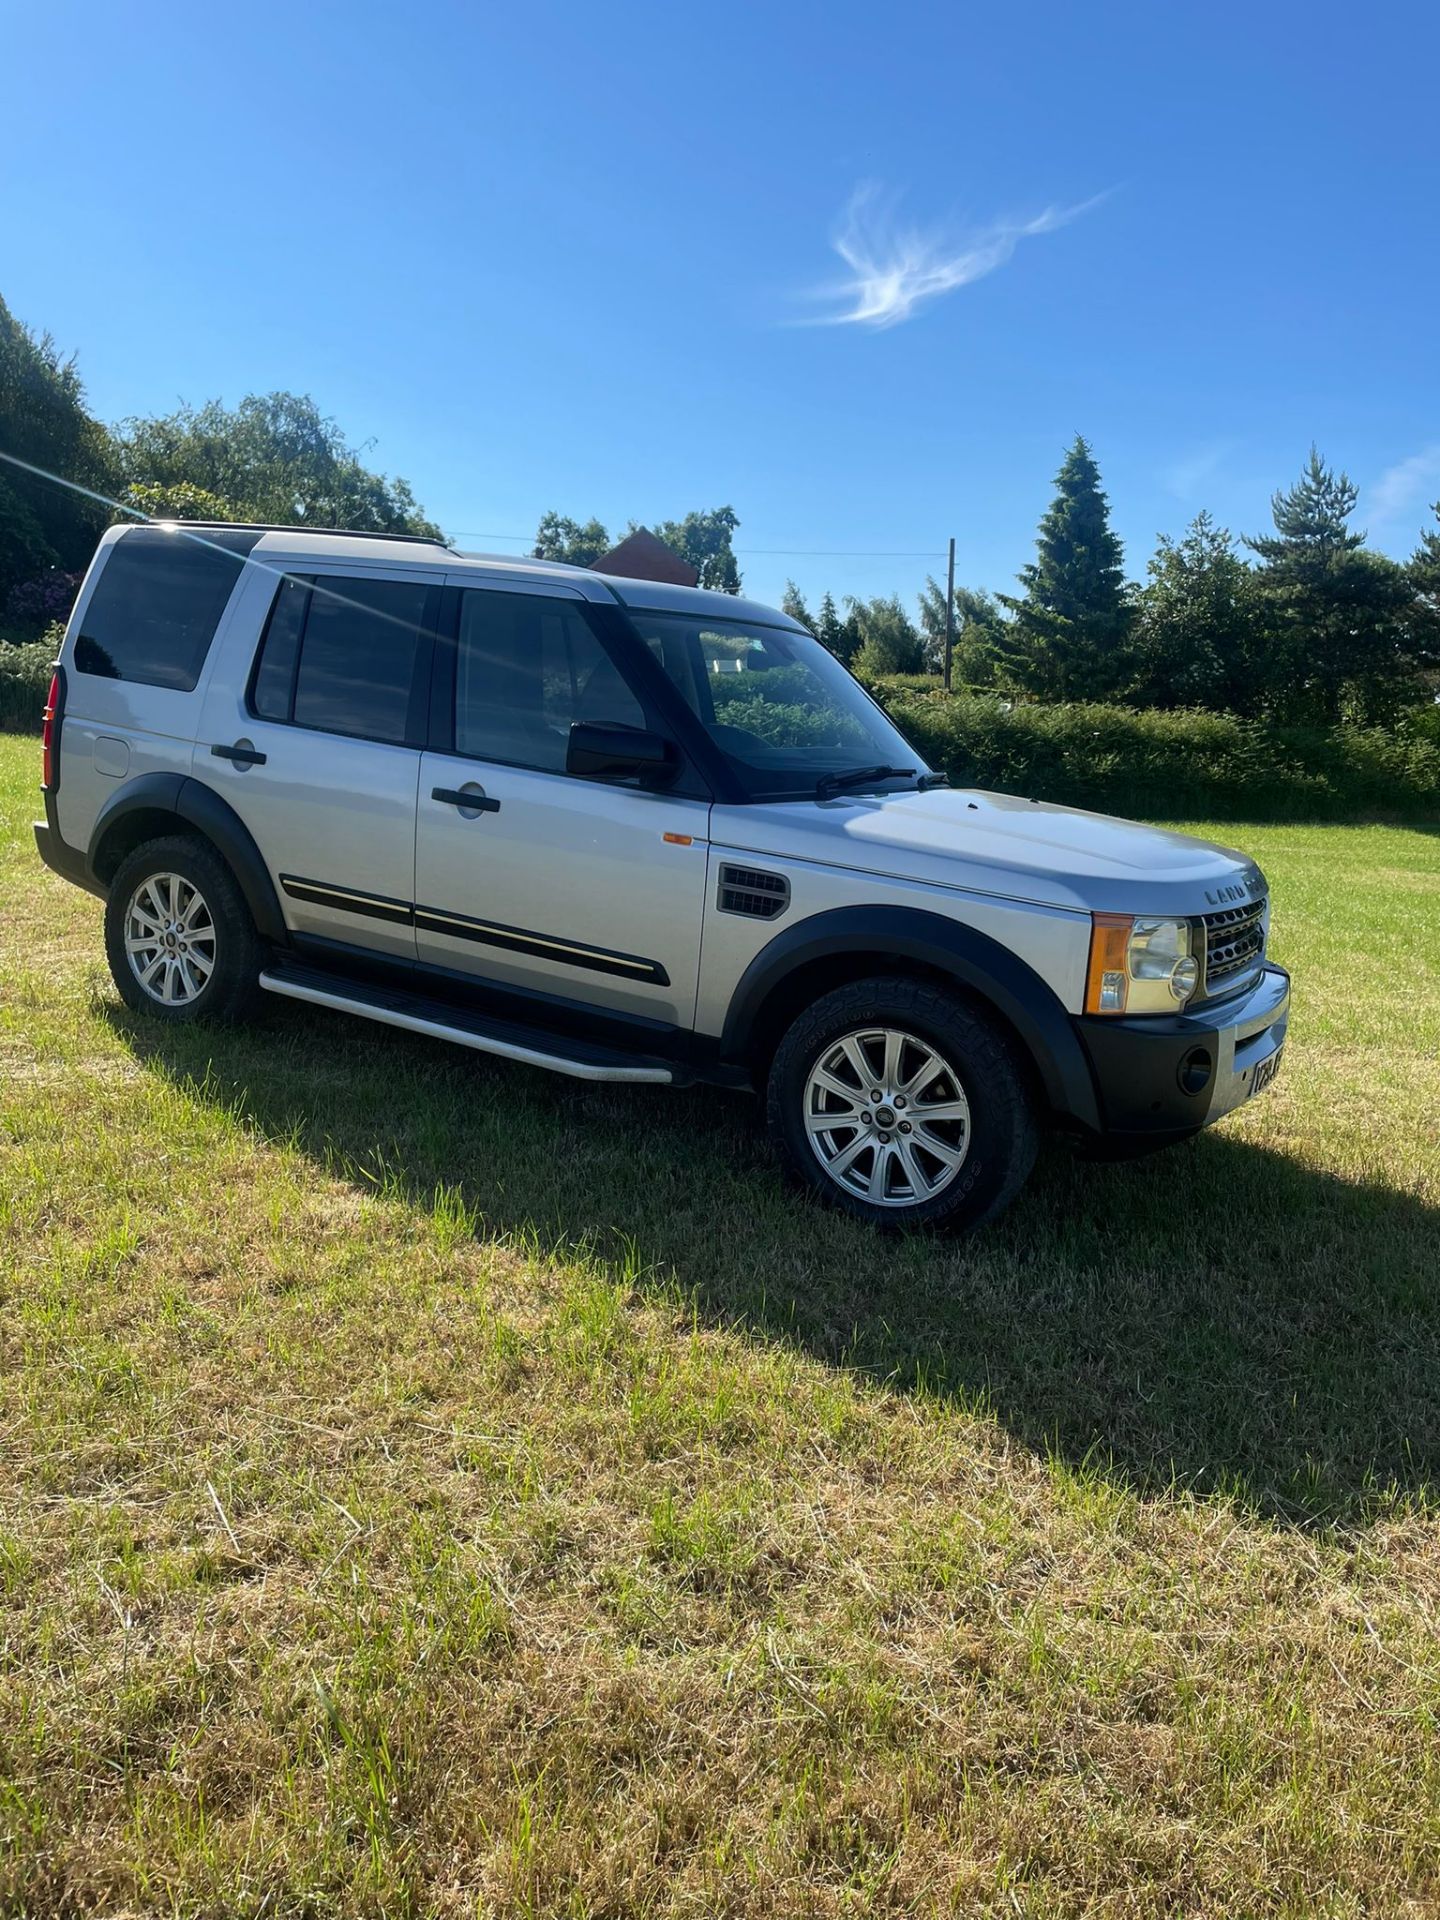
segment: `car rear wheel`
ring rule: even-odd
[[[112,880],[107,899],[105,929],[107,956],[116,986],[127,1006],[174,1024],[202,1020],[226,1022],[242,1018],[252,1007],[260,965],[259,940],[244,897],[228,866],[206,841],[178,834],[145,843],[124,859]]]
[[[924,1225],[958,1229],[975,1227],[1007,1206],[1030,1172],[1037,1148],[1037,1125],[1025,1075],[1008,1035],[972,1003],[923,981],[880,978],[853,983],[824,996],[797,1018],[782,1040],[770,1073],[767,1102],[771,1134],[790,1172],[824,1200],[885,1228]]]

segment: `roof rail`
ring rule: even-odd
[[[297,532],[349,538],[385,540],[437,546],[447,551],[456,551],[443,536],[436,536],[315,526],[302,523],[270,523],[209,520],[168,520],[160,515],[132,525],[168,526],[206,530],[237,530],[263,532]]]

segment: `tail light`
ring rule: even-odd
[[[52,676],[43,715],[42,742],[42,786],[45,791],[54,791],[58,784],[58,727],[62,684],[58,669]]]

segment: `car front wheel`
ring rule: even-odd
[[[823,996],[797,1018],[781,1040],[769,1077],[767,1104],[771,1134],[791,1173],[826,1201],[884,1228],[924,1225],[968,1230],[1007,1206],[1032,1169],[1038,1137],[1033,1103],[1013,1043],[1003,1029],[971,1002],[924,981],[880,978],[855,982]]]

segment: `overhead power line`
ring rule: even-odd
[[[946,558],[944,550],[791,549],[761,548],[733,549],[737,556],[916,559],[940,560]],[[67,488],[142,522],[154,521],[156,517],[130,505],[1,451],[0,458],[50,483]],[[529,545],[535,536],[479,530],[457,530],[451,538],[488,540]],[[950,559],[953,566],[953,541]]]
[[[812,549],[805,550],[787,549],[734,549],[737,554],[783,557],[870,557],[877,558],[942,559],[946,557],[944,550],[910,550]]]
[[[943,560],[947,557],[945,550],[804,549],[738,548],[733,550],[738,556],[917,559]],[[533,542],[535,536],[462,529],[455,532],[453,537],[459,539],[476,539],[528,544]]]

